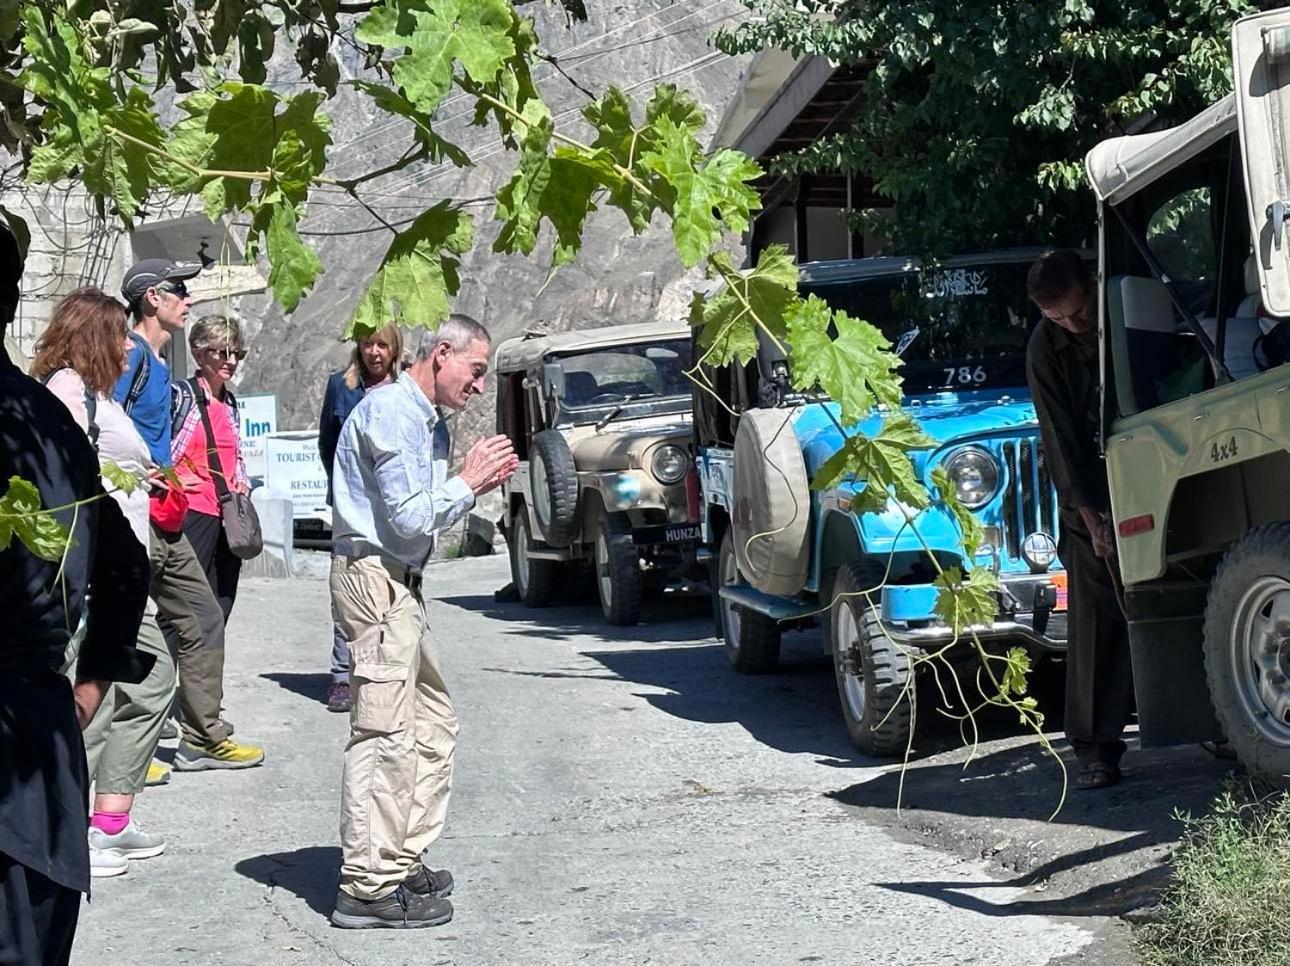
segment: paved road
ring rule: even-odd
[[[246,581],[231,624],[227,706],[240,734],[267,746],[268,763],[251,772],[185,775],[143,797],[137,815],[171,840],[165,856],[135,864],[128,876],[99,882],[83,917],[75,962],[86,964],[540,964],[728,964],[820,962],[842,964],[1043,964],[1086,948],[1092,937],[1085,925],[1003,909],[1021,890],[997,884],[983,864],[893,839],[832,795],[891,769],[855,758],[839,732],[832,683],[820,658],[798,644],[785,675],[736,680],[711,634],[704,601],[672,599],[627,634],[605,627],[592,605],[535,612],[493,603],[492,591],[507,580],[502,558],[437,565],[432,575],[432,620],[463,725],[451,815],[437,858],[457,876],[456,920],[440,929],[409,932],[343,932],[327,925],[335,890],[338,781],[346,721],[320,705],[329,637],[325,584],[319,580]],[[910,882],[938,882],[935,896],[900,888]]]

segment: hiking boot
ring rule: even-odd
[[[174,769],[181,771],[194,771],[216,769],[239,769],[253,767],[262,763],[265,757],[263,749],[250,745],[240,744],[229,738],[212,745],[194,746],[183,740],[179,743],[174,760]]]
[[[91,878],[101,878],[117,876],[126,873],[129,868],[129,861],[123,856],[111,853],[104,852],[92,846],[89,847],[90,872]]]
[[[163,723],[160,735],[160,740],[173,740],[179,738],[179,732],[176,723],[173,719],[167,718]]]
[[[446,898],[452,894],[454,882],[451,872],[447,870],[432,870],[419,861],[411,866],[408,874],[403,881],[403,886],[415,894],[435,898]]]
[[[168,766],[156,761],[149,763],[145,784],[149,787],[159,786],[169,783],[171,776],[171,770]]]
[[[448,900],[414,893],[401,885],[391,893],[375,900],[361,900],[339,891],[331,918],[332,924],[338,927],[352,929],[375,928],[424,928],[445,924],[453,918],[453,908]]]
[[[327,708],[328,712],[345,713],[351,711],[351,693],[349,684],[345,682],[333,682],[330,686],[327,693]]]
[[[161,855],[165,848],[164,838],[160,835],[145,833],[132,817],[125,828],[115,835],[111,835],[96,827],[91,826],[88,833],[91,850],[128,859],[144,859]]]

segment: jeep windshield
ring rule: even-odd
[[[560,399],[561,421],[581,423],[624,417],[688,412],[691,407],[691,383],[684,373],[692,366],[691,340],[681,338],[615,346],[557,357],[563,370],[564,392]]]
[[[1041,315],[1026,297],[1026,276],[1032,260],[971,263],[957,258],[936,267],[907,266],[883,273],[866,273],[864,261],[817,264],[806,269],[798,288],[803,296],[818,295],[832,307],[877,326],[901,356],[905,391],[910,394],[1026,386],[1025,353],[1029,334]]]

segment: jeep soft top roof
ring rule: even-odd
[[[1087,177],[1097,197],[1105,204],[1118,204],[1175,167],[1212,146],[1237,129],[1237,110],[1234,95],[1228,95],[1183,124],[1160,131],[1119,137],[1100,142],[1089,151],[1085,160]]]
[[[561,354],[642,342],[689,338],[691,331],[687,319],[581,329],[548,335],[523,336],[505,341],[496,349],[495,368],[496,372],[513,372],[527,369],[552,353]]]

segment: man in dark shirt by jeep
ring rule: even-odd
[[[1061,526],[1059,553],[1070,579],[1065,716],[1065,730],[1080,764],[1076,787],[1090,789],[1111,786],[1120,780],[1119,761],[1126,747],[1121,737],[1133,707],[1133,688],[1127,628],[1110,568],[1115,551],[1114,536],[1105,518],[1110,508],[1107,475],[1098,444],[1099,366],[1096,283],[1083,257],[1073,250],[1056,250],[1039,257],[1027,276],[1028,295],[1044,315],[1032,335],[1027,350],[1027,376],[1040,426],[1046,459],[1058,494]]]

